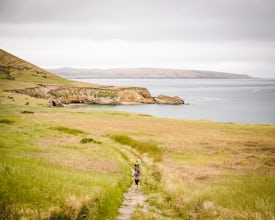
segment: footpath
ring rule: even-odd
[[[136,189],[135,184],[131,184],[133,185],[129,188],[128,192],[124,193],[124,200],[119,210],[119,215],[117,219],[120,220],[130,220],[132,214],[135,210],[138,207],[142,209],[142,211],[146,212],[147,209],[148,211],[148,203],[146,202],[147,198],[147,196],[143,193],[142,193],[140,185],[138,189]]]

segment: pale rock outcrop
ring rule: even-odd
[[[119,90],[117,94],[119,98],[119,101],[122,103],[126,102],[135,103],[135,102],[140,103],[154,104],[155,102],[153,98],[148,90],[144,88],[140,88],[134,87],[132,88]]]
[[[171,104],[175,105],[184,104],[184,102],[181,98],[177,96],[171,97],[163,95],[159,95],[159,96],[154,98],[155,102],[158,104]]]
[[[122,87],[112,88],[108,87],[104,88],[80,87],[67,86],[47,85],[40,84],[38,87],[18,90],[14,92],[26,94],[33,97],[46,99],[50,101],[53,106],[63,106],[64,104],[81,103],[88,104],[92,104],[113,105],[127,103],[135,103],[156,104],[154,103],[163,104],[184,104],[183,100],[178,97],[172,97],[161,95],[155,98],[152,97],[150,93],[146,88],[134,87]]]

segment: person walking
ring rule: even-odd
[[[134,174],[133,172],[133,176],[135,183],[136,188],[134,189],[138,190],[138,188],[140,177],[140,170],[139,169],[135,169]]]

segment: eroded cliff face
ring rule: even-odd
[[[102,104],[107,105],[114,104],[135,103],[156,104],[154,103],[165,104],[183,104],[183,101],[179,98],[164,96],[158,96],[157,98],[153,98],[150,93],[146,88],[133,87],[115,88],[101,88],[79,87],[66,86],[46,85],[41,84],[34,88],[29,88],[20,90],[16,90],[16,92],[26,94],[33,97],[46,99],[50,101],[53,106],[61,106],[65,104],[79,103],[92,104]]]
[[[16,90],[16,92],[26,94],[33,97],[46,99],[50,101],[53,106],[62,106],[65,104],[79,103],[90,104],[101,104],[105,105],[116,104],[133,103],[156,104],[154,103],[163,104],[184,104],[183,100],[178,97],[173,97],[165,96],[161,95],[155,98],[153,98],[148,90],[144,88],[135,87],[115,88],[100,88],[80,87],[48,85],[43,85],[41,84],[37,87],[33,88],[29,88],[21,90]]]
[[[123,89],[119,91],[118,92],[117,94],[121,103],[125,103],[123,102],[130,103],[141,103],[154,104],[155,102],[153,98],[148,90],[144,88],[140,88],[134,87],[136,88]]]
[[[58,105],[75,103],[96,104],[119,104],[119,97],[117,96],[115,91],[108,89],[91,88],[81,87],[60,87],[58,88],[50,91],[52,98],[52,102],[54,106],[55,104]]]

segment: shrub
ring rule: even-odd
[[[0,66],[0,79],[5,79],[14,80],[14,79],[10,74],[10,70],[6,67]]]
[[[24,114],[34,114],[34,112],[26,110],[25,110],[20,113]]]
[[[102,142],[95,140],[91,138],[84,138],[79,142],[84,143],[90,143],[101,144]]]
[[[12,124],[14,121],[7,119],[2,119],[1,118],[0,123],[5,124]]]
[[[58,127],[53,127],[52,129],[56,130],[69,134],[75,135],[84,133],[84,131],[78,129],[74,129],[61,126],[56,126]]]

